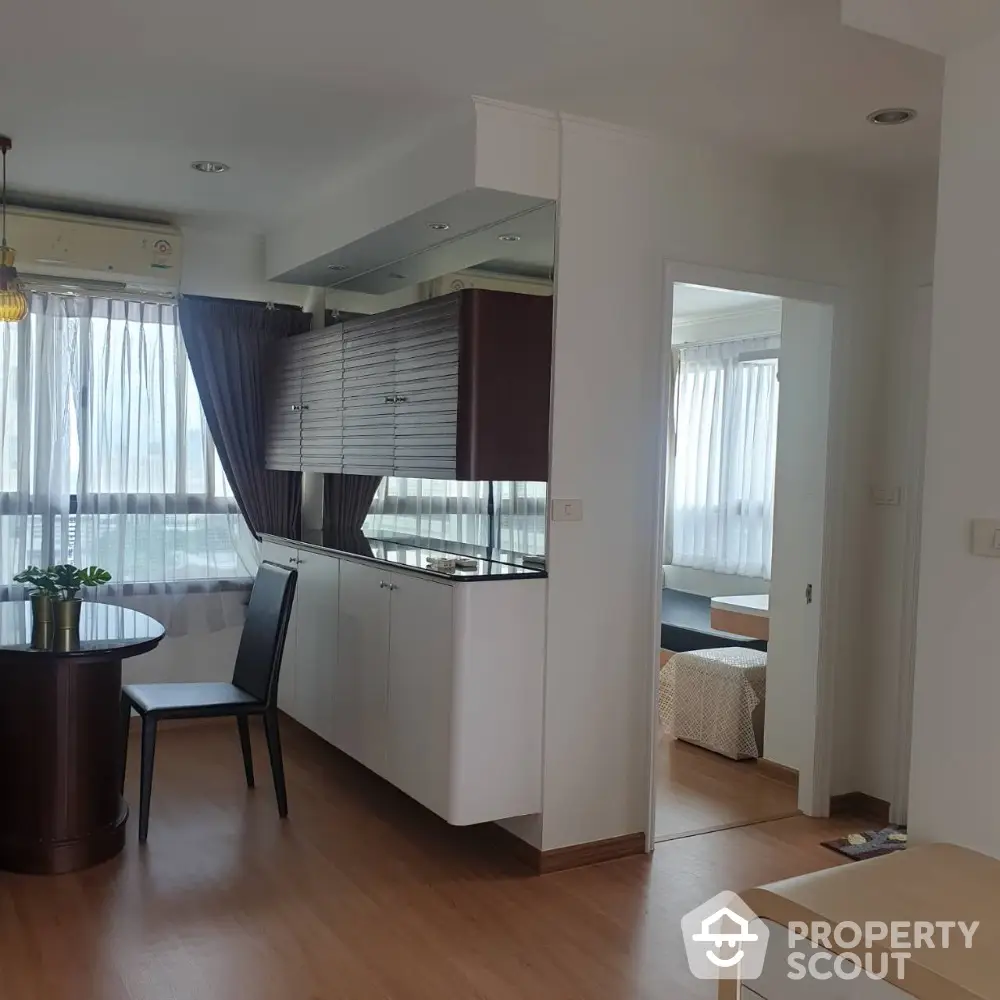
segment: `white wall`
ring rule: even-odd
[[[934,291],[914,707],[909,826],[915,838],[948,840],[1000,857],[1000,800],[995,792],[1000,755],[1000,728],[996,721],[1000,697],[1000,677],[997,624],[1000,601],[1000,561],[970,555],[969,522],[972,517],[1000,517],[1000,465],[995,456],[1000,403],[996,374],[1000,367],[1000,337],[997,332],[997,234],[1000,230],[1000,201],[995,192],[1000,159],[1000,124],[995,99],[1000,85],[1000,35],[970,51],[947,59]]]
[[[231,681],[242,627],[230,627],[217,632],[165,638],[156,649],[142,656],[123,661],[123,682],[128,683]]]
[[[612,128],[569,120],[562,127],[552,444],[552,496],[583,499],[583,522],[552,524],[549,545],[549,597],[543,847],[548,848],[631,833],[644,829],[648,778],[649,647],[652,643],[650,541],[654,534],[662,327],[662,262],[664,258],[841,286],[847,297],[835,330],[833,389],[839,416],[831,431],[835,478],[841,488],[833,515],[846,534],[833,576],[848,623],[861,616],[867,600],[872,522],[867,483],[873,445],[875,371],[869,360],[884,335],[882,302],[886,247],[881,195],[865,180],[835,176],[679,141],[662,144]],[[847,627],[830,640],[837,675],[834,792],[863,788],[864,763],[857,755],[858,678],[875,670],[864,636]]]
[[[151,616],[165,625],[168,633],[156,649],[142,656],[123,661],[123,680],[127,683],[227,681],[231,679],[242,629],[247,591],[233,591],[177,596],[162,595],[109,597],[105,599]]]
[[[308,286],[282,284],[266,281],[264,262],[265,248],[263,235],[246,230],[184,226],[182,230],[184,239],[181,275],[181,293],[258,301],[272,301],[302,306],[309,292]]]
[[[548,596],[542,847],[548,849],[642,831],[646,825],[649,787],[647,744],[652,667],[652,596],[657,442],[663,314],[662,260],[657,250],[658,149],[652,139],[568,118],[561,123],[561,160],[553,381],[550,496],[583,499],[583,521],[551,524],[547,548]]]

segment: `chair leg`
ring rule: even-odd
[[[242,715],[238,715],[236,719],[238,727],[245,770],[246,780],[248,788],[254,788],[254,776],[248,716]]]
[[[124,793],[127,764],[128,746],[132,707],[131,703],[122,693],[120,705],[120,737],[121,743],[120,750],[121,792]]]
[[[263,719],[278,807],[279,816],[284,819],[287,815],[287,799],[279,732],[277,712],[273,710],[264,713]]]
[[[157,719],[153,716],[145,715],[143,719],[142,732],[140,796],[139,840],[142,844],[147,840],[152,780],[155,750]]]

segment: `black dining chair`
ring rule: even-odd
[[[280,666],[296,585],[297,571],[271,562],[262,562],[252,589],[231,683],[161,683],[124,685],[121,698],[121,783],[124,790],[129,725],[133,707],[142,719],[139,842],[147,840],[157,724],[161,720],[236,717],[248,787],[255,787],[249,729],[249,716],[262,715],[279,813],[282,818],[287,817],[287,800],[278,724],[277,694]]]

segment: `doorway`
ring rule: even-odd
[[[656,589],[656,642],[650,808],[651,839],[659,841],[768,820],[802,811],[818,816],[828,810],[827,746],[830,710],[821,655],[831,357],[835,293],[759,277],[670,264],[667,272],[661,476],[662,537],[657,540],[662,570]]]

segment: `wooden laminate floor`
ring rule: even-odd
[[[658,746],[655,833],[657,841],[792,816],[798,811],[796,789],[759,772],[755,761],[734,761],[708,750],[664,736]]]
[[[235,724],[206,723],[162,730],[158,747],[149,843],[140,850],[132,817],[124,855],[88,872],[52,878],[0,874],[0,996],[5,1000],[403,1000],[710,999],[713,985],[689,977],[678,927],[681,914],[725,888],[735,889],[837,864],[839,857],[819,846],[820,840],[857,827],[851,820],[813,821],[801,817],[662,844],[653,855],[538,878],[498,854],[480,831],[452,829],[294,725],[284,726],[290,805],[288,821],[277,820],[261,734],[254,726],[258,789],[244,788]],[[127,794],[135,801],[137,748],[133,745]]]

